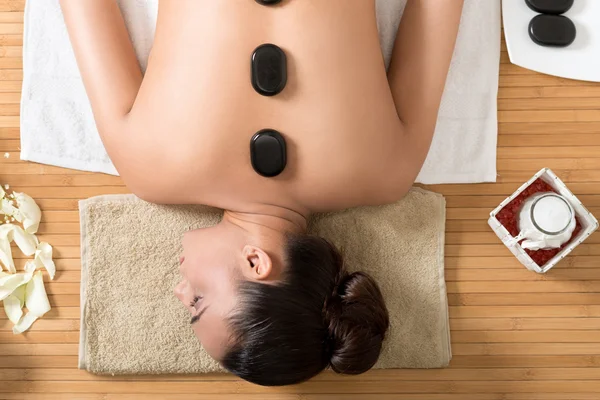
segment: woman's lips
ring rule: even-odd
[[[182,265],[185,260],[185,257],[183,256],[181,256],[179,260],[181,266],[181,263]]]

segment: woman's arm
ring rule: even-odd
[[[388,76],[398,115],[403,125],[404,133],[409,149],[406,153],[414,158],[409,163],[417,168],[415,176],[420,170],[429,150],[433,136],[440,104],[457,36],[464,0],[408,0],[398,32]]]
[[[120,140],[114,135],[121,135],[125,118],[132,108],[142,81],[142,73],[116,0],[60,0],[60,3],[81,74],[90,100],[98,128],[109,153],[113,143],[117,144]]]

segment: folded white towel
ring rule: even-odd
[[[89,103],[81,80],[62,16],[58,0],[28,0],[26,4],[23,52],[23,65],[24,75],[21,108],[21,159],[75,169],[117,174],[107,155],[97,132]],[[432,148],[418,179],[422,184],[494,182],[496,178],[497,111],[496,104],[499,69],[500,39],[500,0],[466,0],[457,46],[441,108]],[[153,41],[159,0],[119,0],[120,5],[140,62],[144,69]],[[397,29],[406,0],[377,0],[377,13],[382,49],[387,65],[390,59]]]

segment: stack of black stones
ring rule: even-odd
[[[572,20],[562,14],[566,13],[574,5],[574,0],[525,0],[528,6],[534,11],[541,14],[534,17],[529,24],[529,34],[532,40],[537,44],[542,46],[561,47],[566,47],[572,44],[575,40],[577,31],[575,25]]]
[[[269,97],[277,95],[283,91],[287,82],[287,60],[285,52],[275,44],[263,44],[254,51],[251,58],[251,82],[253,87],[258,94]],[[255,171],[263,177],[274,177],[282,173],[286,166],[287,161],[285,140],[281,133],[273,129],[263,129],[252,137],[250,146],[251,162]],[[274,6],[282,0],[255,0],[260,4],[266,6]]]

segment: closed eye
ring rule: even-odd
[[[200,301],[202,298],[202,296],[195,296],[190,304],[190,307],[195,307],[199,300]]]
[[[191,323],[192,325],[198,321],[205,312],[207,310],[208,306],[201,311],[200,312],[199,314],[195,316],[191,319]]]

